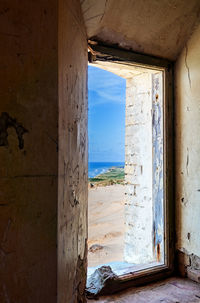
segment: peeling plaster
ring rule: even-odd
[[[23,149],[24,147],[24,142],[23,135],[29,131],[26,129],[19,123],[14,118],[10,117],[8,113],[4,112],[3,111],[0,117],[0,146],[7,146],[9,145],[8,140],[8,133],[7,129],[13,127],[15,130],[18,138],[19,144],[19,149]]]
[[[176,144],[175,148],[176,156],[176,218],[176,225],[177,241],[176,245],[177,249],[185,249],[190,254],[195,254],[200,258],[199,217],[200,208],[199,197],[199,179],[199,172],[200,160],[199,156],[200,148],[199,134],[200,126],[199,122],[200,120],[199,101],[200,89],[199,84],[200,78],[199,74],[200,64],[200,26],[198,25],[190,39],[188,40],[186,45],[176,63],[175,68],[175,77],[176,83],[175,98],[176,104],[175,108],[176,122]]]

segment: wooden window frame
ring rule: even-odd
[[[114,62],[120,62],[126,64],[132,64],[132,65],[164,71],[164,89],[163,116],[164,122],[163,126],[164,130],[164,161],[165,207],[165,250],[167,258],[165,260],[165,264],[142,270],[129,273],[118,277],[118,281],[115,281],[108,292],[110,294],[123,289],[133,286],[138,286],[147,283],[166,278],[173,274],[174,270],[174,233],[175,223],[174,217],[175,207],[174,194],[175,190],[174,175],[174,91],[173,87],[174,79],[174,66],[173,62],[165,59],[142,54],[114,47],[108,46],[97,41],[89,41],[89,62],[96,60]]]

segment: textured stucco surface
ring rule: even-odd
[[[200,48],[200,25],[195,31],[183,50],[176,64],[176,150],[176,214],[177,224],[176,228],[177,248],[182,250],[189,254],[192,253],[200,257],[199,217],[200,211],[200,142],[199,138],[200,130]]]
[[[87,67],[87,39],[81,12],[79,1],[67,1],[61,0],[59,7],[59,184],[58,207],[58,303],[79,303],[84,302],[84,294],[86,278],[86,261],[87,247],[86,243],[87,233],[87,191],[88,185],[87,162]]]
[[[56,226],[57,204],[57,130],[58,116],[57,105],[58,101],[57,82],[57,1],[49,0],[33,1],[3,0],[0,4],[0,94],[0,129],[5,127],[2,117],[2,112],[6,113],[10,120],[8,129],[7,146],[1,143],[0,150],[0,302],[5,303],[56,302]],[[20,135],[20,125],[27,130],[23,135],[24,144],[20,148],[17,131]]]
[[[93,38],[104,42],[108,44],[116,44],[123,48],[129,48],[138,52],[162,57],[175,60],[189,37],[197,20],[199,19],[200,8],[200,4],[199,0],[164,0],[160,1],[156,0],[131,0],[127,1],[121,0],[86,0],[82,2],[82,8],[88,35],[89,38]]]

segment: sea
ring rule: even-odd
[[[125,162],[89,162],[88,165],[88,176],[89,178],[93,178],[98,175],[107,172],[110,168],[115,167],[124,167]]]

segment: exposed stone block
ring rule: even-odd
[[[187,274],[188,278],[198,283],[200,283],[200,270],[196,269],[193,269],[191,266],[187,268]]]
[[[117,276],[112,270],[110,266],[103,266],[99,268],[95,270],[95,271],[88,280],[87,282],[86,293],[87,297],[91,298],[96,297],[100,295],[112,293],[114,287],[115,288],[118,284],[118,280],[119,280]]]
[[[200,270],[200,258],[197,256],[193,254],[190,255],[190,260],[192,268],[199,270]]]

